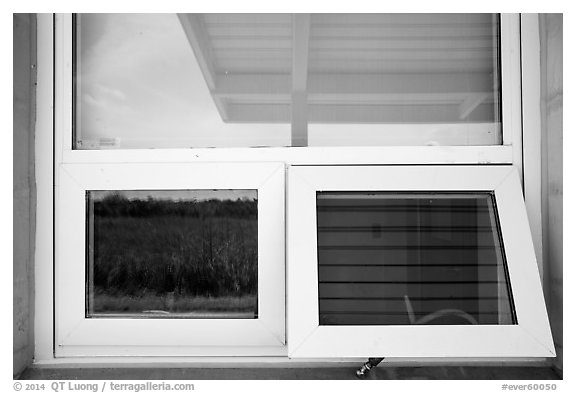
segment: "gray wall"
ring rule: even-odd
[[[562,14],[542,14],[539,16],[541,55],[541,95],[542,127],[542,209],[543,231],[543,256],[546,269],[546,287],[547,303],[557,354],[555,365],[561,370],[563,366],[563,316],[562,312],[563,298],[563,170],[562,162],[563,154],[563,70],[562,66],[563,54],[562,48],[563,40],[563,19]]]
[[[35,204],[34,147],[35,70],[36,54],[36,18],[34,14],[13,14],[13,21],[13,204],[13,352],[13,375],[18,376],[33,360],[33,277]]]

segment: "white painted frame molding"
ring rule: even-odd
[[[512,166],[407,166],[317,167],[290,167],[288,181],[288,238],[287,242],[288,256],[288,352],[290,357],[474,357],[554,357],[555,353],[520,184],[516,169]],[[318,191],[487,191],[494,192],[518,324],[514,325],[386,326],[319,326],[316,197]]]
[[[541,276],[543,282],[547,283],[546,266],[543,262],[542,248],[543,244],[542,223],[542,150],[542,125],[540,112],[541,99],[540,82],[540,39],[538,14],[521,14],[521,23],[522,65],[522,105],[523,137],[522,141],[523,153],[522,167],[524,176],[523,181],[525,200],[532,232],[532,236]]]
[[[276,163],[254,164],[233,164],[63,164],[58,168],[59,180],[56,189],[56,231],[62,235],[56,238],[56,356],[108,355],[205,355],[215,353],[233,355],[269,355],[282,350],[285,344],[284,190],[285,178],[284,165]],[[175,319],[85,318],[86,239],[86,190],[175,190],[179,189],[191,190],[234,189],[253,189],[258,191],[258,319]]]
[[[249,148],[225,149],[160,149],[83,151],[72,149],[72,14],[38,14],[38,70],[36,135],[37,225],[35,264],[35,363],[63,362],[66,358],[55,359],[55,338],[54,291],[55,266],[53,245],[58,236],[54,231],[54,189],[59,173],[58,169],[62,164],[175,163],[194,163],[283,162],[288,165],[382,165],[405,164],[436,165],[453,164],[513,164],[522,171],[522,149],[520,70],[520,30],[518,14],[501,14],[503,146],[422,146],[326,148],[318,147],[253,149]],[[82,359],[88,362],[106,355],[106,347],[77,347],[77,352],[85,355]],[[224,347],[213,348],[205,347],[204,355],[223,356],[230,352]],[[174,347],[171,356],[155,357],[159,362],[172,362],[179,349]],[[148,358],[131,356],[122,358],[116,357],[106,359],[139,359],[148,363]],[[283,352],[272,351],[268,356],[286,356],[285,347]],[[191,362],[204,358],[180,357]],[[211,358],[227,362],[229,358]],[[68,356],[60,350],[59,356]]]
[[[53,170],[55,162],[54,153],[55,140],[54,135],[54,41],[53,37],[54,27],[54,16],[50,14],[37,14],[37,76],[36,99],[35,158],[35,170],[37,191],[36,204],[36,238],[34,262],[35,287],[34,312],[34,359],[54,359],[53,321],[54,300],[53,296],[54,262],[53,258],[54,224],[53,210],[54,206],[54,179]]]
[[[56,34],[55,53],[55,116],[55,161],[63,163],[163,162],[284,162],[289,165],[333,165],[402,164],[504,164],[513,163],[521,166],[521,140],[520,35],[519,14],[501,14],[500,24],[501,42],[502,116],[503,144],[488,146],[418,146],[308,147],[162,149],[72,150],[73,135],[72,130],[73,96],[72,92],[73,80],[72,35],[73,27],[72,14],[56,14],[55,26]],[[354,125],[350,125],[350,132],[354,133]],[[303,81],[294,81],[300,85]]]

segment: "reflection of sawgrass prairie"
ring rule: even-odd
[[[213,200],[194,202],[188,201],[132,200],[115,196],[94,202],[93,243],[93,259],[89,287],[89,313],[140,313],[153,310],[174,313],[199,312],[242,312],[257,313],[258,271],[258,257],[257,202],[248,200],[226,201]]]
[[[95,313],[116,313],[120,312],[125,313],[140,313],[148,311],[183,312],[254,312],[257,308],[257,295],[232,296],[224,296],[216,297],[177,295],[168,294],[161,296],[153,294],[149,294],[140,296],[130,295],[112,295],[96,289],[94,296]]]

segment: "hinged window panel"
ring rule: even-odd
[[[288,224],[288,299],[289,355],[293,357],[354,356],[392,357],[531,356],[553,356],[554,352],[538,272],[516,169],[511,166],[490,167],[432,166],[383,166],[379,167],[291,167],[289,174]]]

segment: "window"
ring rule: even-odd
[[[74,164],[61,166],[56,208],[59,233],[67,235],[57,237],[57,289],[56,294],[57,356],[75,356],[87,354],[120,355],[130,348],[138,355],[186,355],[208,353],[225,354],[254,353],[269,355],[284,347],[284,165],[270,163],[229,165],[207,164],[170,164],[160,165],[138,164]]]
[[[324,192],[317,193],[317,224],[319,299],[319,325],[329,325],[494,324],[516,324],[500,231],[492,193],[398,192]]]
[[[289,354],[293,357],[419,357],[444,356],[454,357],[521,356],[553,356],[554,352],[535,258],[517,174],[513,167],[413,166],[341,167],[292,167],[289,172],[288,217],[288,285],[289,299],[288,314]]]
[[[344,356],[550,356],[548,327],[533,258],[521,198],[513,171],[522,166],[517,149],[521,149],[518,18],[513,15],[474,14],[388,15],[187,14],[173,15],[97,14],[58,15],[53,19],[40,17],[46,38],[54,36],[54,108],[54,207],[54,264],[49,251],[39,264],[37,307],[39,323],[48,330],[36,344],[38,359],[79,356],[263,356],[340,358]],[[396,226],[382,222],[330,224],[343,216],[331,203],[359,205],[408,206]],[[359,247],[371,242],[381,248],[391,236],[414,244],[409,254],[397,248],[394,269],[375,267]],[[379,282],[404,280],[410,291],[399,293],[397,283],[384,284],[395,301],[388,315],[379,315],[381,304],[353,286],[369,277]],[[226,275],[213,252],[229,256],[237,243],[247,264],[227,263],[228,268],[247,270]],[[243,244],[230,221],[243,208],[257,210],[242,217]],[[210,228],[228,220],[230,231],[210,236]],[[510,234],[511,215],[517,220],[522,246]],[[344,296],[323,296],[334,285],[345,285]],[[432,302],[420,283],[447,298]],[[185,239],[204,230],[200,248]],[[223,216],[215,205],[238,203]],[[181,266],[183,253],[198,269]],[[464,341],[472,335],[482,338],[477,344]],[[327,221],[318,226],[319,208]],[[345,321],[335,312],[348,311]],[[447,214],[432,213],[436,206]],[[160,240],[167,246],[156,252]]]

